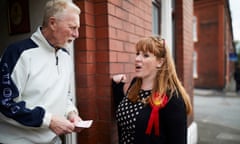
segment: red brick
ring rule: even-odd
[[[100,143],[105,144],[115,144],[117,140],[117,135],[116,124],[114,120],[114,116],[110,83],[112,74],[126,73],[128,78],[130,79],[134,77],[135,69],[134,65],[135,57],[135,43],[142,37],[147,36],[152,34],[152,0],[133,0],[129,1],[115,0],[90,0],[86,1],[75,1],[82,8],[81,19],[80,36],[75,42],[76,94],[78,107],[79,111],[83,114],[83,118],[94,118],[94,127],[78,135],[78,139],[79,143],[92,144]],[[184,80],[183,83],[189,93],[192,94],[192,90],[193,84],[191,75],[192,71],[192,67],[191,65],[193,46],[192,39],[192,13],[193,5],[192,0],[180,0],[176,2],[176,35],[176,56],[177,68],[181,79]]]
[[[196,87],[203,88],[209,88],[224,89],[228,82],[229,82],[231,73],[233,68],[233,64],[226,59],[226,55],[232,47],[232,36],[231,32],[228,28],[230,24],[229,15],[229,11],[226,2],[210,0],[201,0],[195,3],[195,9],[194,14],[196,15],[198,23],[198,31],[201,31],[201,33],[198,33],[198,42],[195,43],[195,48],[198,55],[198,78],[194,81]],[[205,61],[208,60],[208,62]]]

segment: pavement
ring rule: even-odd
[[[198,130],[198,144],[240,144],[240,93],[231,92],[227,92],[216,90],[194,89],[194,120],[197,124]]]

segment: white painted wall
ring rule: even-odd
[[[170,49],[171,54],[173,50],[173,39],[172,35],[173,31],[172,26],[172,9],[171,0],[162,0],[161,2],[162,6],[161,17],[162,18],[161,21],[162,22],[161,33],[162,37],[165,38]]]
[[[30,23],[30,32],[28,33],[12,35],[9,35],[8,30],[8,0],[1,0],[0,3],[0,7],[1,11],[0,15],[1,19],[0,24],[0,53],[1,55],[3,51],[9,44],[14,42],[28,37],[36,30],[37,26],[41,24],[42,20],[43,13],[43,9],[44,5],[47,0],[29,0],[29,5],[30,17],[29,15]]]

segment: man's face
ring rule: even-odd
[[[71,10],[67,10],[66,14],[62,17],[60,19],[56,19],[53,32],[54,44],[55,47],[62,47],[66,48],[70,44],[77,38],[78,38],[79,34],[78,30],[80,26],[80,24],[79,15],[75,12]]]

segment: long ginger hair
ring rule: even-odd
[[[187,112],[188,114],[192,112],[192,108],[189,96],[186,91],[179,79],[176,72],[174,63],[164,39],[163,39],[158,36],[152,36],[144,38],[137,42],[136,47],[136,51],[140,51],[153,53],[157,58],[158,60],[163,59],[163,63],[161,67],[161,68],[158,69],[156,77],[154,80],[154,85],[152,91],[152,96],[151,94],[150,99],[156,91],[157,92],[161,95],[160,96],[167,93],[169,100],[173,95],[175,92],[178,96],[182,96],[183,99],[185,103]],[[131,86],[128,92],[128,96],[129,100],[133,102],[137,102],[139,99],[139,94],[138,96],[139,91],[141,88],[142,80],[141,78],[137,78],[135,83]],[[147,103],[149,103],[149,100],[147,100]]]

